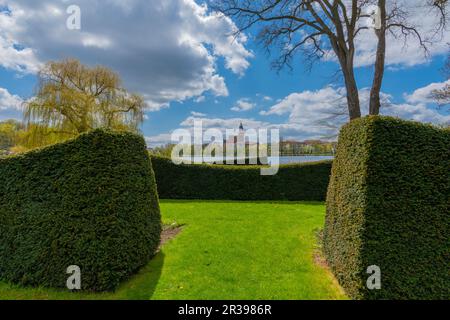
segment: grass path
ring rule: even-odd
[[[339,299],[346,298],[328,271],[313,262],[313,254],[316,244],[315,232],[323,226],[325,209],[323,204],[313,203],[224,202],[167,201],[160,201],[164,223],[173,223],[184,224],[182,232],[175,238],[169,241],[155,258],[135,276],[121,285],[115,293],[92,294],[88,293],[73,293],[41,288],[36,289],[13,286],[0,282],[0,299]]]

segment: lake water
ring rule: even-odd
[[[335,158],[332,156],[284,156],[280,157],[280,164],[287,164],[304,163],[320,161],[327,160],[332,160]]]

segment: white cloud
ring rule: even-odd
[[[11,94],[7,89],[1,88],[0,89],[0,110],[17,110],[21,111],[22,109],[23,100],[19,96]]]
[[[307,139],[319,138],[333,135],[336,130],[336,126],[335,122],[341,123],[346,121],[346,114],[343,106],[345,102],[344,97],[345,90],[341,88],[336,89],[331,87],[327,87],[317,91],[306,91],[299,93],[293,93],[286,97],[266,111],[261,112],[261,115],[288,115],[288,122],[280,126],[288,136],[302,136]]]
[[[293,118],[306,117],[311,112],[315,113],[320,109],[327,113],[329,113],[336,109],[336,104],[341,103],[343,93],[341,89],[335,89],[331,87],[327,87],[317,91],[306,91],[299,93],[293,93],[283,99],[278,103],[271,107],[269,111],[260,113],[263,115],[272,115],[270,114],[282,115],[288,113],[291,115],[291,120],[296,120]],[[308,114],[304,113],[308,111]]]
[[[227,119],[219,118],[195,117],[191,116],[181,122],[180,127],[193,127],[195,121],[201,121],[204,129],[214,128],[226,130],[227,129],[238,129],[241,123],[243,123],[245,129],[255,129],[268,127],[271,125],[270,123],[246,118],[231,118]]]
[[[255,129],[264,128],[268,129],[273,127],[270,123],[246,118],[232,118],[228,119],[218,118],[207,118],[206,116],[199,113],[192,112],[192,116],[189,117],[180,123],[180,127],[190,131],[193,136],[193,131],[194,123],[200,121],[204,131],[212,128],[221,130],[225,137],[226,134],[226,130],[237,130],[242,122],[244,129]],[[171,133],[164,133],[154,136],[150,136],[146,137],[147,145],[150,146],[158,146],[176,142],[171,140]]]
[[[417,38],[412,35],[406,39],[402,36],[401,28],[391,28],[396,37],[390,32],[387,33],[386,58],[386,67],[390,70],[397,70],[401,68],[409,67],[427,63],[435,56],[448,53],[448,43],[450,43],[450,33],[448,29],[443,32],[436,33],[436,27],[440,20],[439,12],[435,9],[431,9],[426,5],[424,0],[397,0],[393,1],[387,1],[387,11],[390,13],[394,5],[408,13],[400,13],[404,16],[407,25],[415,27],[419,32],[423,40],[427,41],[428,53],[427,57]],[[372,66],[374,63],[378,40],[373,29],[366,29],[360,31],[355,41],[356,50],[355,59],[355,67],[359,67]],[[337,61],[336,56],[331,51],[326,56],[327,60]],[[367,22],[367,18],[363,18],[359,23],[365,27]],[[347,1],[347,8],[351,8],[351,1]],[[367,5],[365,9],[369,10],[374,5]]]
[[[19,28],[16,24],[16,17],[14,17],[8,12],[0,10],[0,58],[1,56],[0,64],[4,67],[22,73],[35,73],[39,68],[39,63],[35,55],[35,51],[29,48],[24,48],[18,47],[16,42],[12,35],[15,32],[19,32]],[[19,10],[16,14],[17,17],[21,17],[25,14]],[[0,8],[5,5],[4,2],[0,0]]]
[[[151,136],[145,137],[145,141],[146,141],[148,147],[152,148],[153,147],[167,144],[171,143],[171,134],[169,133],[163,133],[165,134],[160,134],[155,136]]]
[[[441,35],[435,33],[435,28],[438,23],[440,18],[436,10],[431,10],[426,7],[423,0],[397,0],[399,7],[408,10],[409,14],[406,18],[408,24],[416,26],[424,40],[430,40],[429,49],[429,53],[431,57],[437,55],[448,54],[448,44],[450,41],[450,34],[447,30]],[[420,46],[418,39],[412,36],[407,39],[407,43],[401,36],[397,39],[388,33],[387,42],[387,50],[386,57],[387,65],[398,65],[407,67],[425,63],[429,61],[425,55],[425,53]],[[366,30],[362,35],[357,49],[356,62],[356,66],[365,66],[373,64],[375,58],[374,53],[376,49],[377,39],[373,30]],[[394,29],[399,36],[401,33],[399,29]],[[388,8],[394,3],[388,3]]]
[[[200,96],[196,98],[195,97],[194,102],[199,103],[204,102],[206,100],[205,96]]]
[[[192,128],[195,121],[201,121],[203,129],[216,128],[224,131],[228,129],[237,129],[242,122],[245,129],[279,129],[282,137],[295,140],[327,139],[335,140],[341,126],[348,122],[348,112],[346,108],[345,88],[326,87],[319,90],[293,93],[280,100],[267,111],[260,113],[264,116],[287,116],[287,122],[281,123],[257,120],[252,118],[209,118],[202,114],[193,113],[179,125],[183,128]],[[430,105],[423,103],[421,99],[408,101],[401,103],[394,103],[391,95],[382,92],[381,97],[384,104],[381,114],[420,122],[438,124],[450,124],[450,115],[441,113]],[[363,116],[367,115],[370,95],[370,90],[365,88],[359,91]],[[152,141],[160,141],[164,139],[164,143],[170,142],[170,134],[164,134],[152,138]],[[417,91],[405,97],[421,96]],[[435,87],[431,85],[426,87]]]
[[[345,89],[341,88],[326,87],[320,90],[314,91],[307,91],[291,94],[273,106],[268,111],[260,113],[263,115],[287,115],[288,119],[287,123],[280,125],[285,135],[301,137],[304,139],[331,137],[337,135],[339,128],[348,121],[346,106]],[[381,109],[381,114],[391,116],[398,117],[403,119],[436,124],[450,124],[450,115],[445,115],[422,101],[417,100],[420,94],[415,93],[406,97],[416,97],[404,103],[394,103],[392,97],[386,93],[382,93],[382,101],[387,105]],[[370,93],[369,89],[361,89],[360,94],[361,107],[363,115],[367,115],[369,103]]]
[[[206,114],[198,112],[192,111],[191,114],[192,116],[197,117],[205,117],[206,115]]]
[[[16,0],[0,0],[0,7],[8,7],[11,12],[0,12],[0,65],[6,68],[26,73],[35,73],[42,62],[67,57],[76,57],[84,63],[93,65],[102,64],[112,68],[120,74],[129,89],[143,94],[152,111],[167,107],[173,101],[182,101],[199,96],[208,91],[217,96],[228,96],[228,91],[224,77],[217,72],[218,57],[223,57],[226,68],[241,76],[249,66],[249,59],[254,55],[245,48],[246,37],[243,35],[235,40],[231,35],[237,28],[230,19],[222,18],[215,13],[209,11],[205,5],[199,5],[193,0],[170,0],[160,1],[134,0],[125,2],[116,0],[80,0],[76,3],[81,9],[81,30],[70,30],[66,28],[66,8],[69,4],[64,0],[46,0],[38,1]],[[17,50],[17,44],[23,47]]]
[[[432,83],[422,88],[420,88],[416,90],[411,94],[405,94],[405,100],[410,103],[433,103],[433,99],[432,99],[431,95],[433,91],[442,89],[446,86],[450,85],[450,80],[447,80],[447,81],[439,83]]]
[[[6,89],[0,87],[0,121],[8,119],[15,119],[19,120],[22,116],[22,111],[23,99],[16,95],[12,94]]]
[[[244,98],[237,101],[234,107],[231,108],[231,110],[237,112],[241,112],[248,111],[252,109],[257,105],[248,99]]]
[[[107,49],[111,47],[112,45],[111,41],[109,38],[96,35],[92,35],[87,33],[87,34],[82,37],[81,40],[82,45],[86,47],[94,47],[102,49]]]
[[[270,96],[259,93],[257,93],[256,96],[257,97],[263,101],[268,102],[273,101],[273,98]]]
[[[396,104],[391,107],[384,110],[382,114],[409,120],[412,120],[420,122],[438,124],[450,124],[450,116],[442,114],[433,109],[427,107],[426,105],[422,104],[412,105],[414,104],[403,103],[405,104]]]

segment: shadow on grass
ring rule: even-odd
[[[148,300],[153,296],[162,272],[165,256],[162,251],[153,257],[151,261],[128,279],[121,283],[115,292],[98,292],[80,291],[72,292],[67,290],[41,287],[25,287],[10,283],[4,282],[0,280],[0,300]]]
[[[158,283],[161,276],[165,257],[164,253],[161,250],[155,257],[135,275],[127,281],[120,286],[116,292],[119,299],[144,300],[151,299],[156,289]]]

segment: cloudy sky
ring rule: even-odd
[[[196,119],[202,119],[205,127],[237,128],[242,121],[245,127],[280,128],[282,137],[300,140],[333,136],[339,126],[347,120],[347,116],[329,117],[340,112],[345,92],[335,75],[338,67],[332,56],[318,63],[311,71],[307,71],[299,55],[293,62],[293,69],[277,72],[270,67],[277,54],[270,55],[255,42],[256,30],[251,30],[237,38],[231,35],[236,29],[234,22],[211,11],[203,0],[69,0],[0,0],[0,120],[11,118],[21,119],[21,102],[32,97],[36,81],[36,72],[45,61],[74,57],[89,65],[106,65],[119,73],[128,89],[144,96],[148,106],[142,130],[151,145],[168,142],[173,129],[190,127]],[[389,38],[386,77],[383,88],[383,100],[389,104],[382,113],[412,120],[435,123],[450,123],[450,116],[446,109],[440,109],[428,98],[431,91],[444,85],[446,80],[440,70],[449,51],[450,32],[446,32],[430,49],[429,55],[425,56],[413,39],[407,43]],[[368,90],[370,86],[376,38],[372,30],[360,35],[356,60],[358,81],[363,109],[367,112]],[[419,0],[404,0],[407,6],[418,8],[411,12],[409,19],[427,33],[436,21],[435,16],[416,5],[424,2]],[[66,25],[69,5],[77,5],[81,10],[81,30],[70,30]]]

